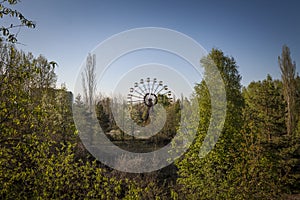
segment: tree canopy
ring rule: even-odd
[[[7,27],[2,26],[1,30],[2,38],[0,42],[0,199],[7,199],[285,199],[287,194],[300,194],[300,78],[296,73],[296,66],[291,57],[289,48],[285,45],[278,60],[282,75],[281,80],[275,80],[269,75],[263,80],[251,82],[248,86],[241,86],[241,78],[235,58],[227,56],[219,49],[212,49],[208,56],[199,61],[204,68],[204,79],[195,85],[195,91],[191,99],[183,98],[170,102],[162,94],[160,101],[166,111],[166,123],[158,134],[148,139],[135,140],[125,134],[117,124],[112,113],[111,102],[123,102],[122,98],[110,97],[96,98],[95,57],[88,55],[86,69],[82,75],[84,95],[77,95],[74,100],[73,94],[64,86],[56,87],[55,62],[50,62],[43,56],[38,56],[18,50],[12,43],[18,42],[11,31],[15,26]],[[175,154],[177,142],[172,140],[177,133],[183,141],[195,132],[197,136],[186,153],[168,166],[155,172],[139,174],[121,173],[96,160],[85,148],[78,135],[78,125],[91,129],[89,122],[79,119],[83,123],[74,125],[73,112],[79,112],[85,116],[90,116],[93,105],[99,124],[111,141],[129,151],[139,150],[150,144],[156,150],[172,142]],[[212,93],[208,88],[207,81],[219,83],[211,69],[212,65],[211,60],[220,73],[226,89],[226,113],[224,126],[215,146],[205,157],[198,156],[210,125],[218,128],[219,124],[212,124],[212,108],[213,102],[218,109],[225,105],[221,100],[211,99]],[[31,21],[25,19],[20,12],[6,8],[19,2],[15,0],[5,0],[0,3],[0,17],[10,16],[19,18],[22,26],[34,27]],[[130,118],[139,125],[145,126],[146,112],[136,104],[131,107]],[[118,164],[138,166],[141,160],[129,160],[125,157],[117,160]],[[215,139],[212,135],[206,145],[212,145]],[[182,106],[191,115],[182,115]],[[117,113],[124,121],[129,120],[121,113]],[[223,113],[217,109],[215,116],[219,117]],[[190,127],[183,126],[189,120]],[[72,106],[76,106],[77,110],[72,110]],[[214,95],[222,92],[217,90]]]

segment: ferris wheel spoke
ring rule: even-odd
[[[142,96],[146,95],[145,94],[140,92],[136,90],[135,91],[135,92]]]
[[[167,90],[168,89],[166,85],[160,89],[157,93],[159,93],[164,90]]]
[[[133,103],[140,103],[144,101],[142,100],[133,100],[129,102]]]
[[[140,98],[138,99],[143,99],[143,97],[142,96],[138,96],[133,94],[130,94],[131,97]]]
[[[160,86],[158,85],[157,85],[153,93],[157,93],[156,92]]]
[[[150,91],[151,95],[153,93],[154,85],[156,81],[156,79],[154,79],[151,87],[151,93]]]
[[[143,86],[147,94],[147,89],[144,83]]]
[[[144,95],[148,92],[146,91],[142,88],[139,86],[137,87],[139,88],[141,93]]]

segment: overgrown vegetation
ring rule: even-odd
[[[213,49],[209,55],[215,62],[221,73],[226,85],[228,111],[222,135],[214,149],[205,158],[199,158],[198,153],[207,129],[210,118],[210,96],[204,81],[196,85],[194,98],[198,99],[200,112],[200,119],[197,137],[187,153],[175,163],[162,170],[146,174],[128,174],[119,172],[109,168],[98,162],[86,151],[81,143],[72,118],[72,94],[63,87],[59,89],[55,89],[56,76],[54,72],[55,67],[42,56],[36,58],[32,54],[19,51],[12,45],[1,43],[0,81],[1,85],[0,124],[0,177],[1,199],[42,198],[61,198],[66,199],[75,198],[124,199],[225,199],[274,199],[281,198],[283,194],[299,193],[300,156],[299,139],[300,126],[299,117],[300,80],[299,76],[290,77],[294,85],[294,91],[290,97],[295,103],[293,109],[288,111],[287,100],[285,89],[289,83],[285,83],[280,80],[273,80],[270,75],[264,80],[252,83],[247,87],[242,88],[240,84],[240,77],[234,59],[224,55],[222,51]],[[180,114],[180,101],[167,105],[169,122],[155,142],[165,137],[170,142]],[[109,110],[110,100],[106,98],[98,102],[97,109],[99,124],[108,132],[118,128],[114,123]],[[289,134],[287,128],[289,115],[293,115],[295,126]],[[85,106],[79,95],[73,103]]]
[[[299,116],[299,107],[292,110],[288,111],[286,93],[284,87],[290,87],[279,80],[273,80],[269,75],[264,81],[253,82],[247,87],[242,88],[240,84],[240,78],[234,59],[224,56],[222,51],[213,49],[209,55],[214,61],[222,74],[226,85],[227,99],[227,107],[228,111],[223,132],[214,149],[205,158],[200,159],[198,155],[199,147],[201,145],[207,129],[209,121],[210,106],[210,96],[204,81],[195,87],[199,100],[199,107],[203,114],[201,116],[197,139],[186,155],[175,164],[179,167],[177,183],[181,186],[178,193],[179,199],[183,198],[194,199],[278,199],[283,198],[282,194],[287,193],[299,193],[299,169],[300,165],[299,130],[294,129],[289,133],[285,122],[290,119],[290,115]],[[299,102],[299,96],[300,88],[292,87],[296,90],[289,97],[294,102]],[[290,82],[295,82],[299,81],[299,77],[294,75],[289,77]],[[285,46],[283,52],[285,59],[291,59],[289,54],[285,55],[287,51]],[[295,70],[290,68],[293,66],[284,66],[286,70]]]
[[[107,173],[107,170],[88,155],[81,146],[72,118],[70,93],[65,88],[55,89],[55,78],[54,67],[42,56],[36,58],[32,55],[16,50],[14,46],[1,43],[0,81],[0,91],[1,95],[0,114],[0,195],[1,199],[20,199],[29,198],[56,199],[85,198],[116,199],[123,198],[133,199],[139,194],[140,190],[134,182],[125,179],[120,180]]]
[[[158,171],[141,174],[130,174],[117,171],[106,166],[94,159],[85,149],[78,136],[72,115],[73,94],[63,86],[57,90],[56,84],[55,63],[49,61],[43,56],[37,56],[17,50],[11,43],[17,42],[16,35],[9,32],[15,25],[0,28],[0,175],[0,199],[7,199],[285,199],[287,194],[300,194],[300,78],[295,72],[296,66],[291,57],[288,46],[283,46],[282,54],[278,60],[282,75],[282,80],[275,80],[269,75],[263,80],[251,83],[246,87],[241,87],[241,78],[234,58],[226,56],[221,50],[213,49],[208,56],[216,64],[225,82],[227,101],[227,115],[222,134],[213,150],[203,158],[199,158],[199,150],[209,126],[211,114],[211,99],[206,83],[203,81],[196,85],[193,98],[197,100],[200,113],[200,120],[192,122],[197,128],[197,136],[189,151],[174,163]],[[167,122],[161,132],[147,141],[151,144],[162,145],[171,142],[175,134],[181,134],[178,128],[180,121],[180,105],[193,105],[193,100],[182,99],[172,103],[162,102],[167,111]],[[109,139],[115,141],[129,141],[133,138],[125,135],[115,123],[111,110],[111,98],[102,98],[96,102],[96,112],[100,126],[107,133],[118,132]],[[79,94],[74,101],[78,108],[91,107],[93,98],[86,98],[95,95],[95,59],[89,54],[87,71],[83,75],[87,94],[82,98]],[[12,5],[18,2],[13,0],[0,1],[0,18],[7,16],[17,17],[21,22],[20,26],[34,27],[33,22],[27,19],[20,13],[9,8],[4,4]],[[132,117],[139,125],[145,125],[145,111],[139,110],[137,106],[132,112]],[[204,59],[200,61],[208,73],[210,66]],[[91,114],[85,109],[79,110],[86,115]],[[139,165],[139,160],[131,162],[132,165]],[[119,164],[129,163],[119,159]]]

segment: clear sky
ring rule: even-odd
[[[286,44],[290,47],[293,59],[298,64],[297,71],[300,72],[300,1],[255,0],[251,1],[229,0],[197,1],[153,0],[80,0],[24,0],[16,6],[26,17],[36,22],[36,29],[30,30],[23,28],[19,34],[18,40],[26,46],[18,45],[19,48],[32,52],[37,56],[42,53],[48,60],[55,60],[59,66],[56,71],[58,75],[58,84],[65,82],[69,90],[73,90],[75,81],[82,63],[88,54],[101,42],[114,34],[134,28],[143,27],[162,27],[172,29],[183,33],[193,38],[208,51],[214,48],[219,48],[227,55],[235,57],[242,77],[242,84],[247,85],[253,80],[263,80],[268,73],[275,78],[280,78],[280,72],[277,59],[281,52],[282,45]]]

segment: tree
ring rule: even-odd
[[[83,73],[82,71],[82,83],[85,103],[88,105],[90,110],[92,109],[92,104],[93,106],[95,102],[94,102],[96,87],[96,71],[95,73],[96,67],[96,56],[94,55],[89,54],[86,61],[86,65],[84,71]]]
[[[291,180],[289,176],[291,169],[290,157],[287,144],[289,140],[283,135],[286,135],[285,116],[285,108],[284,99],[282,93],[282,85],[281,81],[273,80],[269,74],[265,80],[256,82],[251,82],[248,87],[243,89],[243,94],[245,101],[245,107],[243,111],[244,124],[242,132],[243,138],[243,148],[239,150],[241,151],[243,160],[242,164],[244,169],[250,169],[243,171],[243,176],[247,178],[242,182],[243,187],[248,189],[249,195],[248,197],[269,199],[272,198],[278,198],[282,192],[286,183]]]
[[[262,81],[255,82],[251,82],[247,88],[244,88],[243,93],[247,107],[247,112],[243,116],[247,115],[251,121],[246,121],[246,123],[251,123],[255,124],[255,129],[260,131],[256,134],[260,134],[264,142],[271,142],[278,139],[282,135],[286,134],[286,129],[284,115],[285,111],[285,107],[284,100],[282,94],[282,83],[277,80],[272,80],[272,78],[269,74],[266,79]]]
[[[239,180],[240,176],[233,168],[240,158],[238,149],[241,144],[241,137],[240,132],[242,125],[242,117],[243,99],[241,93],[241,86],[240,82],[241,78],[238,72],[235,60],[231,57],[226,57],[221,50],[213,49],[208,56],[214,63],[220,72],[224,81],[225,85],[227,100],[227,116],[222,134],[213,150],[203,158],[199,158],[199,150],[205,135],[206,135],[211,116],[211,104],[210,93],[204,81],[194,87],[196,91],[195,97],[198,98],[200,115],[200,120],[197,137],[184,157],[176,164],[179,169],[178,173],[179,175],[178,183],[184,187],[181,191],[184,197],[192,199],[227,199],[235,197],[239,194],[234,188],[236,187],[235,183]],[[211,80],[215,75],[209,74],[211,65],[205,57],[201,62],[205,69],[204,76],[210,76]]]
[[[110,106],[111,107],[110,103],[111,101],[109,97],[103,99],[98,102],[97,103],[96,108],[96,112],[97,118],[101,127],[105,134],[106,133],[107,133],[112,130],[112,129],[115,125],[113,121],[112,122],[110,116],[112,116],[111,110]]]
[[[296,127],[296,117],[295,108],[296,102],[296,90],[295,79],[296,63],[292,61],[290,54],[290,50],[288,46],[284,45],[282,48],[282,52],[281,57],[279,55],[278,60],[278,62],[280,67],[282,80],[283,84],[283,92],[285,100],[287,104],[287,117],[286,121],[287,127],[287,134],[291,136],[294,132]]]
[[[14,5],[18,3],[20,1],[18,0],[2,0],[0,3],[0,18],[4,18],[5,16],[10,17],[17,18],[17,19],[19,22],[19,24],[3,24],[0,28],[0,42],[4,41],[5,40],[12,43],[16,43],[17,41],[17,33],[13,33],[11,30],[22,27],[35,28],[35,26],[36,26],[34,22],[25,18],[23,14],[20,12],[9,7],[8,6]]]
[[[300,77],[298,73],[297,76],[295,80],[296,82],[296,105],[297,119],[298,123],[297,121],[297,136],[299,136],[300,138]]]
[[[37,72],[34,78],[34,83],[35,83],[34,87],[32,84],[32,87],[41,88],[54,88],[56,83],[57,77],[54,71],[55,69],[54,65],[53,67],[53,62],[48,62],[48,61],[44,56],[40,55],[40,56],[34,59],[33,63],[37,68]]]
[[[76,148],[78,136],[72,119],[71,110],[71,94],[63,87],[58,90],[48,85],[48,81],[40,81],[40,70],[44,72],[46,77],[52,77],[52,70],[40,69],[53,66],[45,61],[44,65],[38,65],[32,54],[27,54],[17,50],[11,44],[4,44],[0,42],[0,136],[0,199],[122,199],[139,199],[142,195],[142,191],[133,181],[123,180],[118,180],[110,176],[103,167],[93,158],[88,158],[80,159]],[[76,101],[79,107],[83,106],[79,96]],[[53,83],[55,79],[49,81]],[[83,108],[83,112],[87,111]]]

